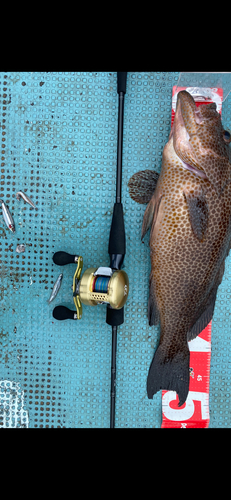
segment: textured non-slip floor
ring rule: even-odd
[[[115,194],[118,102],[116,73],[1,73],[0,77],[1,171],[0,198],[4,200],[14,217],[16,231],[14,235],[6,228],[0,211],[0,427],[109,427],[110,395],[111,327],[105,323],[106,311],[104,306],[91,307],[83,306],[83,318],[79,321],[59,322],[53,319],[52,309],[60,303],[72,308],[72,282],[75,266],[71,265],[61,268],[53,264],[52,257],[54,252],[61,250],[82,255],[85,269],[92,266],[109,265],[108,240]],[[172,86],[178,82],[179,73],[128,73],[124,120],[123,173],[122,199],[124,211],[127,249],[124,264],[130,283],[130,292],[125,308],[125,322],[118,328],[116,414],[115,427],[161,427],[161,392],[149,400],[146,393],[146,379],[150,363],[159,338],[159,328],[149,327],[147,319],[148,283],[150,269],[148,237],[141,244],[140,233],[145,206],[140,206],[129,198],[127,183],[133,173],[146,168],[160,170],[162,153],[170,131]],[[222,284],[219,289],[212,326],[212,345],[210,387],[210,427],[231,427],[231,421],[231,320],[231,258],[229,255]],[[64,276],[61,288],[54,302],[47,304],[55,280],[62,270]],[[231,94],[223,105],[222,117],[225,126],[231,128]],[[25,191],[37,206],[37,211],[14,196],[18,190]],[[25,253],[15,253],[18,242],[26,245]],[[211,74],[211,86],[216,85]]]

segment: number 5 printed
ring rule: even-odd
[[[176,400],[176,391],[168,391],[163,395],[162,406],[162,410],[165,417],[170,420],[178,422],[188,420],[193,416],[195,409],[194,401],[199,401],[201,404],[201,416],[202,420],[209,419],[209,397],[207,393],[191,391],[189,391],[185,407],[181,409],[174,409],[170,407],[170,402]]]

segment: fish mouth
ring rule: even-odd
[[[197,124],[195,119],[196,105],[192,96],[186,91],[179,91],[177,98],[177,102],[176,111],[172,128],[169,137],[169,139],[173,138],[173,144],[174,150],[184,169],[189,171],[197,176],[204,179],[208,179],[205,173],[200,167],[197,162],[193,153],[193,148],[190,142],[191,135],[195,135],[197,128]]]

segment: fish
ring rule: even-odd
[[[190,352],[188,343],[199,335],[212,319],[218,288],[223,278],[225,267],[225,260],[229,253],[231,245],[231,153],[230,149],[231,133],[224,129],[215,103],[203,104],[197,107],[193,98],[186,90],[178,92],[173,125],[163,152],[160,174],[150,170],[145,170],[133,174],[128,183],[130,198],[139,203],[148,203],[144,214],[141,235],[142,240],[151,227],[149,240],[151,267],[149,282],[149,297],[147,307],[149,326],[160,324],[160,339],[152,360],[147,377],[147,393],[149,400],[160,390],[177,391],[179,408],[184,404],[188,396],[190,372],[189,367]]]
[[[54,300],[58,293],[59,289],[60,289],[63,277],[63,273],[61,273],[58,277],[53,287],[53,289],[51,293],[51,295],[48,301],[49,304]]]
[[[17,201],[18,199],[19,201],[21,196],[24,200],[26,202],[31,205],[31,206],[37,210],[37,208],[31,200],[24,192],[20,191],[19,190],[16,194]]]
[[[25,252],[25,245],[23,244],[18,244],[16,248],[16,252],[20,253]]]
[[[0,201],[0,202],[2,206],[2,212],[3,218],[8,228],[14,233],[15,233],[15,226],[13,218],[7,206],[1,198]]]

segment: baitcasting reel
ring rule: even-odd
[[[122,309],[127,300],[129,289],[129,282],[127,274],[122,270],[115,269],[108,267],[88,268],[81,277],[81,273],[83,268],[83,260],[82,256],[74,255],[69,254],[63,251],[58,251],[53,256],[54,263],[60,266],[76,262],[77,266],[73,279],[73,300],[75,305],[76,311],[73,311],[64,306],[58,306],[53,309],[53,317],[58,320],[73,319],[81,319],[82,315],[82,303],[86,305],[94,306],[98,304],[106,304],[112,309],[118,310]]]

